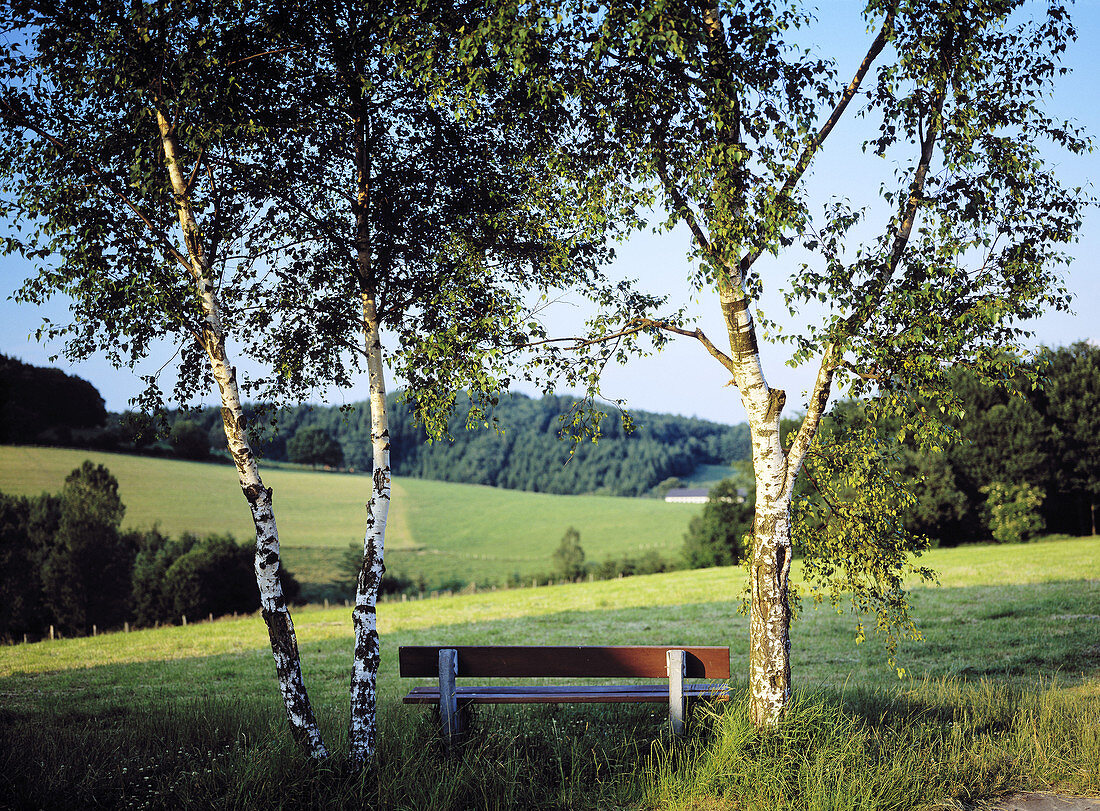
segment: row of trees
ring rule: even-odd
[[[351,761],[361,764],[375,752],[375,676],[379,659],[374,600],[382,577],[390,466],[381,329],[395,336],[391,367],[406,380],[431,435],[442,434],[458,390],[472,389],[475,416],[518,374],[564,379],[596,396],[603,367],[675,337],[696,339],[735,387],[748,417],[756,496],[750,566],[750,713],[758,726],[776,725],[791,697],[789,576],[794,527],[807,527],[805,573],[818,588],[877,614],[888,639],[911,631],[901,578],[919,544],[889,517],[906,497],[873,431],[818,433],[835,392],[868,400],[870,427],[883,415],[903,414],[923,453],[939,447],[954,434],[938,414],[959,410],[948,371],[964,363],[986,381],[1002,380],[1015,361],[1002,350],[1022,337],[1018,320],[1067,303],[1054,273],[1090,199],[1060,183],[1042,158],[1041,142],[1076,153],[1089,148],[1079,131],[1046,115],[1044,101],[1074,29],[1061,2],[1016,15],[1017,2],[872,0],[864,9],[871,42],[848,80],[799,38],[812,16],[796,3],[655,0],[621,3],[297,3],[286,7],[205,0],[198,2],[61,4],[3,9],[0,63],[12,78],[0,93],[2,210],[46,226],[8,238],[5,246],[41,263],[19,298],[36,303],[61,290],[74,298],[72,323],[46,327],[77,358],[100,350],[121,365],[143,358],[159,338],[181,341],[178,398],[217,384],[228,445],[256,526],[256,570],[288,718],[297,739],[317,757],[326,755],[302,679],[293,627],[278,580],[279,550],[273,503],[254,462],[231,345],[258,359],[261,400],[277,402],[368,368],[371,400],[372,487],[356,601],[350,732]],[[660,228],[684,224],[692,235],[692,282],[715,303],[728,334],[728,353],[658,296],[600,274],[607,238],[640,226],[650,208]],[[800,333],[763,321],[818,373],[790,445],[780,441],[786,393],[769,385],[757,335],[761,295],[782,269],[797,269],[782,282],[788,308],[807,317]],[[818,213],[804,181],[842,119],[858,111],[869,128],[860,152],[890,159],[897,169],[867,201],[831,200]],[[540,319],[542,304],[574,286],[600,310],[576,339],[555,340]],[[792,523],[795,493],[804,472],[860,494],[842,511],[820,510]],[[938,407],[906,411],[915,399]]]
[[[50,625],[64,633],[81,635],[122,626],[126,622],[144,625],[239,612],[253,612],[259,608],[259,598],[251,566],[254,550],[220,534],[201,538],[189,534],[174,540],[154,529],[145,531],[120,530],[125,508],[119,497],[117,481],[104,466],[86,462],[67,477],[61,493],[29,498],[0,495],[0,638],[15,639],[24,634],[43,635]],[[284,570],[284,587],[290,596],[298,594],[297,582]]]
[[[1100,452],[1100,348],[1083,342],[1066,347],[1042,350],[1020,363],[1017,374],[995,389],[984,385],[978,376],[966,368],[955,369],[949,375],[958,410],[945,422],[957,439],[933,454],[925,451],[908,431],[906,418],[896,415],[871,414],[858,401],[840,402],[822,428],[830,437],[853,431],[872,433],[891,445],[889,467],[914,498],[899,506],[899,514],[910,533],[927,536],[943,546],[983,540],[1022,541],[1042,529],[1076,535],[1095,534],[1100,469],[1096,461]],[[816,479],[801,486],[800,494],[818,505],[840,493],[839,504],[847,499],[837,484]],[[918,401],[916,409],[929,405]]]

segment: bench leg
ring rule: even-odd
[[[684,733],[687,710],[687,700],[684,693],[683,680],[686,669],[686,655],[684,650],[667,650],[666,655],[666,661],[669,685],[669,719],[673,734],[678,736]]]
[[[440,703],[440,716],[445,739],[448,745],[452,744],[463,731],[463,719],[458,707],[456,695],[457,651],[453,649],[440,649],[438,656],[438,664]]]

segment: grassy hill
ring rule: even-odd
[[[716,716],[698,716],[692,738],[675,746],[662,736],[661,708],[486,709],[475,717],[476,735],[457,758],[442,753],[429,712],[398,703],[410,683],[397,676],[396,651],[403,644],[730,644],[735,688],[747,681],[747,620],[737,612],[745,572],[738,568],[699,570],[610,581],[488,593],[380,606],[382,757],[378,771],[360,777],[302,762],[288,744],[263,624],[258,617],[0,648],[0,792],[23,806],[321,807],[454,808],[458,807],[841,808],[977,807],[1009,789],[1053,789],[1100,794],[1100,538],[1026,544],[933,550],[924,557],[940,574],[940,586],[915,590],[912,603],[926,640],[904,644],[898,659],[911,676],[899,681],[872,639],[856,647],[851,617],[828,609],[807,611],[793,626],[793,675],[800,692],[788,721],[775,736],[757,739],[746,724],[743,693]],[[296,619],[307,679],[326,737],[338,751],[343,743],[351,634],[347,610],[299,610]]]
[[[667,504],[656,499],[634,499],[594,496],[561,496],[407,478],[395,478],[387,536],[387,566],[407,574],[421,573],[435,583],[451,577],[482,583],[502,582],[512,574],[542,574],[550,569],[550,555],[569,525],[578,528],[588,558],[595,561],[655,549],[665,556],[675,555],[696,505]],[[60,491],[66,475],[86,458],[106,466],[117,477],[126,511],[124,526],[142,528],[158,523],[166,533],[230,531],[239,539],[249,538],[254,530],[232,466],[54,448],[0,446],[0,491],[23,496]],[[328,582],[340,556],[350,543],[361,542],[370,483],[366,476],[279,468],[263,470],[266,485],[272,487],[286,563],[304,582]]]

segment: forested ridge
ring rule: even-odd
[[[665,414],[631,410],[632,429],[624,429],[618,410],[605,409],[598,442],[573,443],[562,438],[563,418],[577,402],[572,397],[551,395],[536,399],[517,393],[502,397],[473,430],[467,430],[468,402],[461,399],[449,423],[450,439],[429,443],[422,427],[415,422],[409,405],[399,393],[388,396],[393,473],[399,475],[557,494],[601,494],[635,496],[646,494],[667,478],[689,476],[699,464],[727,465],[749,457],[748,427]],[[168,413],[162,425],[140,413],[108,414],[92,384],[57,370],[37,367],[0,355],[0,441],[18,444],[69,445],[176,455],[200,459],[225,448],[220,410],[213,408]],[[274,411],[254,404],[245,407],[257,430],[257,453],[270,461],[293,461],[291,449],[296,435],[308,429],[318,429],[336,442],[343,462],[328,465],[363,471],[371,468],[370,413],[368,401],[341,406],[306,405]],[[37,407],[40,401],[55,403],[52,408]],[[57,410],[65,404],[73,414]],[[84,409],[83,401],[96,401]]]
[[[626,430],[617,412],[611,412],[601,421],[599,442],[583,441],[576,445],[562,437],[562,415],[570,412],[574,398],[553,395],[536,399],[515,393],[503,398],[486,415],[486,423],[467,431],[462,404],[448,425],[451,439],[429,443],[422,428],[413,419],[409,403],[394,395],[389,397],[392,468],[397,475],[560,494],[598,493],[623,496],[643,495],[668,478],[688,476],[700,464],[726,465],[749,456],[748,428],[743,424],[731,426],[698,419],[632,410],[633,430]],[[288,461],[287,445],[301,429],[322,428],[340,444],[345,466],[358,470],[370,469],[370,414],[367,402],[345,407],[306,406],[278,411],[276,432],[269,432],[258,445],[266,459]],[[211,409],[191,418],[213,431],[219,430],[220,413]]]

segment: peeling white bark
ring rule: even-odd
[[[784,391],[770,389],[764,375],[748,299],[737,274],[731,274],[734,280],[719,284],[719,295],[730,341],[734,380],[739,389],[749,422],[757,493],[754,538],[750,569],[750,714],[757,727],[773,727],[782,717],[791,696],[790,653],[790,616],[788,596],[791,553],[791,494],[787,487],[788,459],[781,442],[780,418],[785,399]]]
[[[376,606],[378,592],[384,572],[384,542],[391,492],[390,441],[385,401],[386,391],[376,303],[369,294],[362,294],[364,336],[367,355],[370,391],[373,470],[362,566],[358,576],[353,614],[354,650],[350,697],[349,758],[353,763],[361,765],[374,756],[377,748],[377,675],[380,659],[380,642],[377,630]]]
[[[791,695],[790,656],[790,617],[788,595],[791,548],[791,499],[786,487],[787,458],[781,444],[779,427],[780,409],[768,407],[777,400],[770,391],[766,397],[745,398],[749,418],[757,494],[750,576],[750,714],[756,726],[773,726],[781,719]]]
[[[247,435],[247,423],[242,406],[234,367],[229,363],[213,275],[203,247],[200,230],[192,209],[187,185],[180,167],[178,143],[172,126],[161,109],[157,109],[157,118],[168,171],[186,244],[191,273],[202,303],[204,321],[200,341],[206,353],[221,396],[223,423],[229,449],[237,470],[239,482],[251,510],[256,533],[255,569],[263,617],[268,628],[278,680],[292,734],[298,744],[316,758],[328,757],[305,687],[293,623],[283,592],[280,579],[279,537],[273,509],[272,491],[264,486]]]

